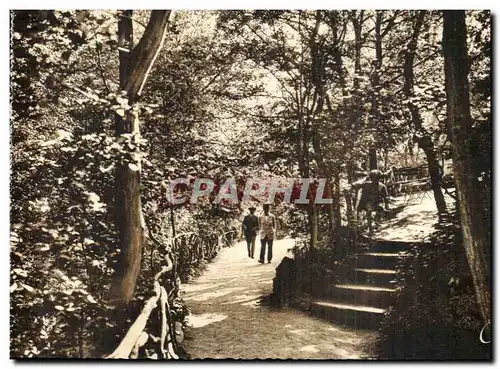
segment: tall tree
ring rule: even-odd
[[[376,93],[373,93],[372,98],[372,115],[373,121],[372,128],[374,128],[376,123],[380,121],[379,106],[378,95],[380,88],[380,72],[382,64],[382,36],[381,32],[383,16],[383,12],[377,10],[376,14],[375,27],[375,54],[374,67],[375,69],[372,80],[374,89]],[[369,150],[369,170],[378,169],[377,158],[377,153],[376,149],[373,145]]]
[[[422,31],[425,18],[427,11],[420,11],[413,17],[413,25],[412,34],[406,48],[404,63],[404,83],[403,90],[408,100],[408,107],[411,117],[411,123],[416,132],[415,137],[419,146],[425,153],[428,165],[432,188],[438,212],[440,216],[447,212],[446,205],[441,187],[441,172],[438,161],[436,150],[431,136],[424,127],[422,117],[418,105],[413,102],[415,78],[414,77],[414,69],[415,59],[419,37]]]
[[[140,129],[138,112],[139,108],[139,98],[154,62],[161,48],[166,35],[168,22],[171,10],[152,11],[150,18],[143,35],[137,45],[133,47],[133,29],[132,10],[125,10],[121,14],[118,24],[118,32],[120,71],[120,90],[125,92],[127,101],[125,110],[117,112],[115,123],[115,132],[116,136],[130,137],[132,147],[137,148],[140,140]],[[142,213],[140,188],[141,184],[141,155],[139,151],[132,151],[128,161],[118,163],[116,173],[116,223],[119,234],[119,247],[121,251],[121,256],[116,272],[116,279],[111,288],[110,295],[111,300],[118,300],[127,303],[132,300],[136,283],[140,270],[145,228]]]
[[[453,165],[459,203],[459,209],[466,254],[473,278],[477,300],[482,316],[486,324],[490,320],[491,310],[490,279],[490,235],[489,231],[490,221],[487,217],[478,188],[478,179],[475,175],[474,160],[474,153],[475,147],[471,144],[473,129],[473,123],[470,109],[469,86],[468,76],[469,72],[469,61],[467,49],[466,19],[464,11],[444,11],[443,40],[443,51],[445,63],[445,80],[447,103],[447,116],[453,148]]]

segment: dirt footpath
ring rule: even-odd
[[[274,256],[271,264],[258,264],[257,257],[260,245],[256,249],[256,259],[247,258],[246,244],[241,242],[230,248],[224,249],[201,277],[193,283],[183,285],[184,297],[192,312],[189,319],[191,327],[186,336],[183,346],[192,359],[213,358],[220,359],[226,358],[243,359],[265,358],[288,359],[357,359],[370,357],[369,348],[378,336],[376,332],[343,328],[292,309],[272,309],[259,303],[261,297],[272,293],[272,282],[276,267],[295,242],[291,239],[276,241],[273,248]]]

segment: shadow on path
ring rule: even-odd
[[[422,241],[422,239],[432,233],[438,220],[438,214],[432,191],[425,191],[418,198],[408,202],[401,196],[393,198],[391,206],[393,209],[388,219],[386,219],[374,233],[374,238],[396,241],[417,242]],[[445,200],[449,209],[454,205],[454,200],[445,194]]]
[[[193,283],[183,285],[184,299],[193,312],[188,321],[191,327],[182,345],[192,359],[212,358],[221,359],[229,358],[240,359],[272,358],[279,359],[357,359],[370,357],[369,346],[378,337],[376,332],[343,328],[296,310],[286,308],[278,309],[269,307],[264,297],[272,293],[272,280],[275,274],[275,268],[294,244],[294,239],[275,240],[274,249],[274,261],[270,264],[258,264],[256,259],[247,258],[245,242],[240,242],[231,248],[223,249],[204,274]]]

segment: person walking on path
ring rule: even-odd
[[[245,215],[242,225],[243,235],[244,233],[247,245],[248,255],[249,258],[254,258],[255,244],[257,233],[259,228],[259,224],[257,216],[253,214],[255,213],[256,208],[252,206],[249,208],[250,214]]]
[[[260,252],[259,263],[264,263],[266,250],[266,244],[268,247],[268,256],[267,259],[270,264],[272,260],[272,250],[273,242],[275,234],[276,226],[276,221],[275,216],[269,213],[269,204],[264,204],[263,207],[264,214],[259,217],[259,224],[261,243],[261,248]]]

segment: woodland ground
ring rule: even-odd
[[[288,238],[274,242],[274,256],[271,264],[258,264],[257,259],[260,246],[256,247],[256,259],[248,259],[245,242],[239,242],[234,246],[223,250],[200,278],[193,282],[182,286],[184,297],[192,313],[189,319],[190,328],[183,346],[192,359],[215,358],[249,359],[262,358],[291,359],[360,359],[373,357],[372,344],[377,338],[377,332],[345,328],[310,316],[306,313],[288,308],[275,309],[261,303],[261,299],[272,292],[272,281],[275,274],[275,269],[290,248],[294,247],[294,239]],[[407,206],[392,219],[381,224],[375,235],[376,238],[415,240],[430,233],[437,218],[437,213],[431,192],[409,202],[402,197],[395,199],[392,206],[400,206],[404,203]]]
[[[420,241],[435,230],[434,226],[438,220],[437,210],[432,191],[425,191],[416,194],[410,197],[406,197],[402,195],[391,199],[391,208],[400,210],[390,220],[381,222],[380,227],[374,232],[374,238],[379,239],[406,241]],[[452,209],[454,205],[454,201],[449,195],[444,196],[448,209]]]
[[[294,243],[294,239],[285,239],[274,242],[272,264],[258,264],[256,259],[248,259],[245,242],[239,242],[233,247],[224,249],[203,275],[197,281],[183,286],[185,300],[193,312],[189,319],[191,327],[183,346],[192,359],[214,358],[219,359],[229,358],[240,359],[270,358],[283,359],[357,359],[371,356],[367,343],[376,340],[376,332],[347,329],[310,316],[305,313],[288,308],[274,309],[260,303],[262,297],[272,292],[272,282],[276,267]]]

